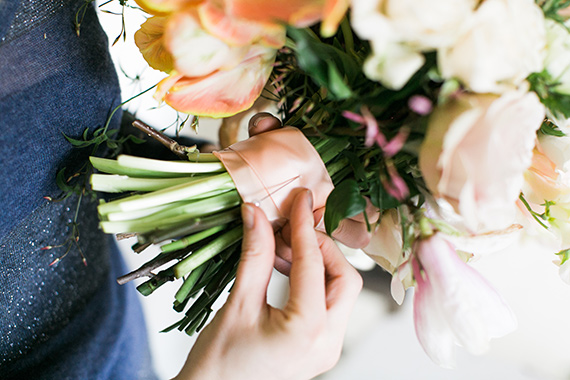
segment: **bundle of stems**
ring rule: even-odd
[[[129,193],[110,201],[101,201],[98,211],[103,232],[123,236],[136,236],[137,242],[132,248],[138,254],[151,245],[159,245],[160,253],[138,269],[119,278],[119,285],[144,276],[150,278],[136,288],[140,293],[147,296],[165,283],[181,279],[179,288],[174,297],[174,309],[180,313],[189,306],[183,318],[163,331],[168,331],[177,328],[191,335],[200,330],[207,320],[212,310],[212,305],[227,286],[235,277],[241,247],[242,225],[239,207],[242,201],[230,176],[223,165],[212,153],[187,152],[185,161],[169,161],[122,155],[114,159],[91,157],[91,163],[98,172],[91,176],[91,186],[94,191],[110,193]],[[329,163],[329,174],[334,178],[345,169],[348,163],[334,159],[346,146],[346,141],[332,139],[324,140],[312,141],[325,163]]]

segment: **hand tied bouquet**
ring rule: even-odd
[[[373,237],[363,250],[393,275],[392,294],[402,303],[405,288],[414,287],[414,315],[417,337],[428,355],[441,366],[452,366],[454,345],[461,345],[474,354],[484,352],[491,338],[504,335],[517,327],[514,316],[499,294],[468,263],[473,256],[508,244],[522,227],[542,229],[559,243],[560,276],[570,283],[570,244],[568,237],[570,210],[567,149],[570,121],[570,41],[568,0],[360,0],[258,1],[236,0],[137,0],[137,4],[151,15],[134,37],[148,65],[169,74],[158,86],[155,97],[182,112],[198,116],[229,118],[252,107],[258,99],[274,100],[285,125],[299,129],[319,154],[335,187],[328,195],[324,218],[327,232],[332,233],[343,219],[364,214],[369,201],[377,210],[377,218],[366,220]],[[92,176],[94,190],[115,192],[134,191],[135,195],[101,204],[102,229],[110,233],[137,233],[136,251],[160,242],[162,253],[124,280],[143,275],[151,277],[138,288],[146,295],[170,280],[185,278],[175,297],[175,309],[187,313],[174,327],[192,334],[206,322],[212,303],[235,276],[241,230],[237,207],[244,197],[236,178],[221,157],[188,151],[187,162],[162,162],[121,155],[116,161],[93,158],[93,167],[105,173]],[[244,144],[274,156],[276,173],[289,165],[287,152],[278,157],[271,142],[253,138]],[[266,193],[268,198],[297,187],[298,174],[280,177]],[[258,195],[247,201],[263,201]]]

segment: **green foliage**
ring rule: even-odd
[[[540,73],[534,73],[529,76],[528,80],[531,85],[531,89],[537,93],[542,103],[554,113],[562,115],[566,118],[570,118],[570,96],[565,94],[561,94],[556,91],[558,84],[550,75],[548,72],[544,71]]]
[[[560,259],[561,261],[559,265],[563,265],[570,257],[570,249],[566,249],[556,253],[556,255],[560,256]]]
[[[83,133],[80,139],[75,139],[67,135],[63,134],[66,139],[76,148],[83,149],[81,148],[93,147],[95,151],[101,144],[105,143],[108,148],[112,150],[120,149],[121,146],[129,141],[138,144],[143,143],[146,141],[132,135],[124,136],[119,136],[119,138],[112,138],[120,132],[117,130],[107,130],[104,128],[97,128],[90,137],[89,134],[89,128],[86,128]]]
[[[369,196],[371,201],[374,206],[381,210],[384,210],[398,207],[402,203],[387,193],[384,187],[381,183],[379,178],[375,178],[371,183],[369,192]]]
[[[539,132],[545,135],[548,135],[557,137],[561,137],[567,135],[559,129],[556,125],[549,120],[545,119],[542,124],[539,130]]]
[[[341,183],[332,191],[327,200],[324,218],[325,222],[326,230],[329,235],[333,233],[343,219],[355,216],[365,211],[366,207],[366,200],[360,193],[360,189],[357,182],[354,180],[349,179]]]
[[[537,4],[540,5],[546,17],[562,23],[567,20],[562,16],[558,13],[564,9],[570,7],[570,0],[537,0]]]
[[[315,83],[327,89],[330,97],[337,100],[347,99],[354,94],[348,83],[353,83],[357,76],[361,72],[359,63],[354,58],[335,46],[321,43],[316,36],[307,29],[298,29],[289,27],[288,34],[295,42],[296,46],[296,56],[299,67],[305,71]]]

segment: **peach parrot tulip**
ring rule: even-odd
[[[216,118],[230,116],[249,108],[259,96],[271,73],[277,50],[285,43],[285,28],[281,25],[245,20],[229,16],[217,1],[180,1],[169,3],[159,1],[139,0],[139,4],[145,9],[162,15],[149,18],[135,34],[135,42],[151,67],[171,74],[159,83],[155,98],[163,100],[176,110],[200,116],[207,116]]]

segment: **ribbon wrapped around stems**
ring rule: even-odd
[[[297,189],[306,188],[313,192],[313,205],[314,210],[325,207],[327,198],[334,186],[325,166],[319,155],[313,146],[297,128],[289,127],[279,129],[259,134],[248,139],[234,144],[224,150],[213,152],[222,162],[235,184],[237,190],[244,202],[253,203],[259,206],[265,213],[268,219],[276,230],[283,226],[289,216],[291,204]]]

